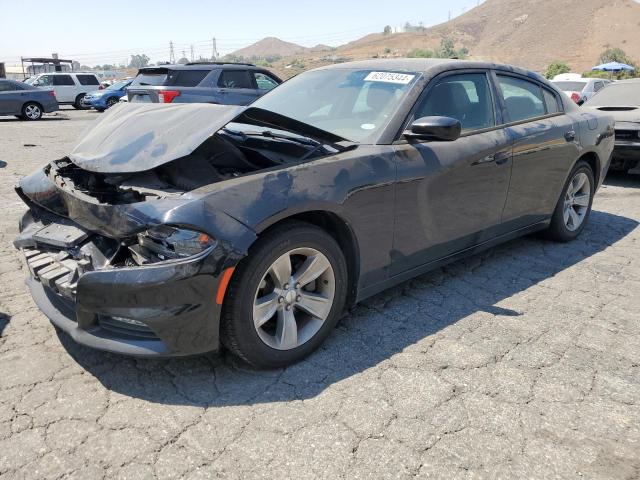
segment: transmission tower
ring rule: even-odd
[[[194,62],[195,58],[194,60],[194,48],[192,44],[190,47],[190,54],[191,62]]]
[[[212,42],[212,61],[216,61],[218,58],[217,46],[215,37],[213,37]]]
[[[169,44],[170,48],[170,56],[169,60],[171,64],[175,64],[175,56],[173,43],[171,40]]]

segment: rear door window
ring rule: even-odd
[[[75,84],[74,80],[73,79],[70,75],[54,75],[53,78],[53,85],[56,86],[74,86]]]
[[[255,89],[247,70],[223,70],[220,75],[218,82],[218,87],[234,89]]]
[[[170,86],[194,87],[199,85],[202,80],[206,77],[209,72],[208,70],[172,70],[168,72],[166,81],[163,85]]]
[[[597,92],[603,88],[604,87],[604,83],[599,81],[600,82],[595,82],[594,87],[594,91]]]
[[[85,74],[77,74],[76,76],[81,85],[99,85],[99,81],[97,79],[95,75]]]
[[[546,113],[545,103],[543,97],[542,88],[536,83],[519,78],[508,76],[498,75],[499,84],[501,89],[510,121],[515,122],[537,117],[544,116]]]

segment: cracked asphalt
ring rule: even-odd
[[[7,117],[0,119],[0,412],[0,478],[50,479],[357,478],[572,478],[633,479],[640,475],[640,178],[619,176],[609,180],[596,198],[590,224],[578,241],[557,245],[532,236],[518,240],[427,274],[359,305],[345,317],[323,348],[304,362],[283,370],[255,372],[225,355],[176,360],[139,360],[91,351],[58,334],[35,306],[24,284],[25,273],[12,243],[23,207],[12,186],[23,175],[68,152],[75,138],[98,113],[65,110],[38,123],[20,122]]]

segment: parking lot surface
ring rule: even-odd
[[[521,239],[433,272],[358,305],[343,320],[321,350],[302,363],[282,370],[255,372],[225,355],[176,360],[140,360],[97,352],[78,346],[54,329],[35,306],[25,286],[19,256],[11,244],[24,206],[12,189],[19,177],[68,152],[76,137],[99,113],[64,110],[40,122],[28,123],[0,116],[0,478],[161,478],[553,478],[630,479],[640,475],[640,177],[611,178],[597,196],[589,225],[577,242],[557,245],[535,237]]]

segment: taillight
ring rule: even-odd
[[[159,99],[159,103],[171,103],[176,97],[180,95],[180,91],[174,90],[162,90],[164,91],[159,91],[158,95]]]
[[[55,98],[56,98],[55,91],[51,90],[48,92]]]
[[[579,93],[575,92],[574,91],[571,95],[571,99],[576,103],[579,103],[580,99],[580,97]]]
[[[102,90],[106,87],[105,86],[101,84],[101,86],[100,84],[98,90]]]

